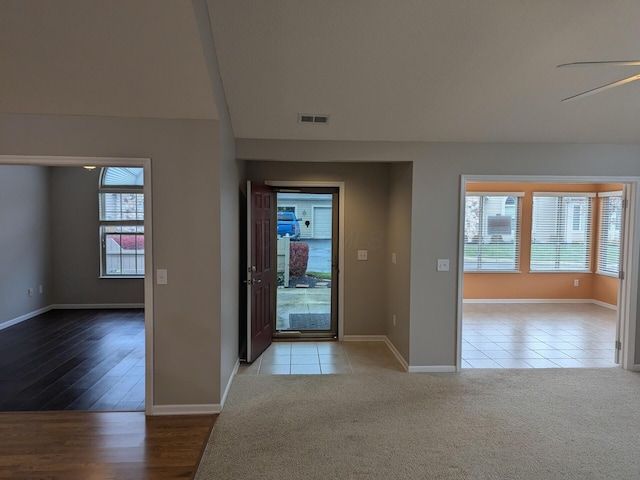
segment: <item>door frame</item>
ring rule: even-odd
[[[461,371],[462,361],[462,338],[464,267],[464,232],[466,184],[472,182],[551,183],[585,183],[596,184],[613,183],[622,184],[628,201],[628,206],[624,215],[623,262],[622,269],[625,273],[618,286],[618,306],[617,310],[619,333],[622,346],[620,353],[620,366],[627,370],[640,370],[640,364],[635,364],[636,324],[639,279],[640,243],[640,177],[636,176],[555,176],[503,175],[466,175],[462,174],[460,182],[458,252],[457,272],[458,278],[457,289],[456,348],[456,372]]]
[[[338,339],[342,342],[344,335],[344,283],[343,279],[345,252],[345,237],[344,218],[345,196],[345,182],[337,181],[293,181],[289,180],[285,181],[268,180],[263,183],[275,187],[285,187],[290,188],[301,187],[330,187],[338,189],[338,231],[338,273],[337,271],[338,291],[337,319],[338,325]]]
[[[152,189],[151,158],[101,157],[40,156],[18,155],[0,155],[0,165],[38,166],[53,167],[81,167],[89,165],[99,167],[135,166],[144,168],[144,184],[143,188],[145,215],[144,222],[145,236],[144,316],[145,320],[145,415],[153,415],[153,328],[153,262],[152,239]]]

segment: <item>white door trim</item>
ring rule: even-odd
[[[345,182],[321,181],[280,181],[270,180],[263,182],[267,185],[282,187],[329,187],[338,188],[339,192],[339,211],[338,226],[339,230],[338,237],[338,308],[338,337],[342,342],[344,335],[344,287],[345,239],[344,217],[345,207]]]
[[[0,165],[46,166],[63,167],[69,167],[94,166],[98,167],[113,166],[138,166],[144,168],[144,188],[145,216],[144,220],[145,236],[145,270],[144,287],[145,297],[144,301],[145,317],[145,413],[150,416],[153,412],[153,293],[153,262],[152,239],[152,193],[151,158],[90,157],[50,156],[0,155]]]
[[[462,363],[461,349],[462,345],[462,319],[463,297],[464,257],[464,224],[466,183],[471,182],[570,183],[613,183],[624,184],[628,194],[629,203],[625,217],[625,254],[623,269],[626,277],[620,281],[619,292],[619,297],[623,303],[619,304],[618,312],[622,346],[620,367],[633,371],[635,363],[636,326],[638,292],[638,279],[640,268],[636,267],[640,261],[640,194],[640,177],[634,176],[550,176],[538,175],[534,176],[522,175],[461,175],[459,206],[459,227],[457,269],[458,281],[457,287],[456,342],[456,371],[460,371]]]

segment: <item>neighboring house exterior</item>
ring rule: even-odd
[[[298,219],[300,224],[300,239],[331,239],[332,211],[332,196],[329,194],[307,194],[287,193],[285,194],[278,194],[278,210],[282,210],[293,211]]]

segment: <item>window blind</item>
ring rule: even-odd
[[[545,271],[590,272],[591,263],[592,207],[593,193],[567,193],[533,192],[533,200],[530,271]]]
[[[616,192],[603,192],[598,194],[600,210],[599,217],[598,260],[596,273],[613,276],[618,276],[620,269],[620,254],[621,234],[622,216],[623,212],[622,203],[622,191]]]
[[[496,193],[486,192],[468,192],[465,199],[464,258],[464,272],[483,271],[495,271],[512,272],[519,270],[521,209],[521,198],[525,194],[521,192]]]

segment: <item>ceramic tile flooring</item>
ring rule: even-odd
[[[463,304],[462,368],[561,368],[614,367],[614,348],[616,325],[616,311],[593,304]]]
[[[592,304],[465,304],[463,316],[462,368],[568,368],[615,367],[613,360],[616,323],[616,311]],[[263,375],[286,374],[316,374],[369,373],[385,371],[405,371],[384,342],[361,342],[311,341],[289,342],[279,341],[273,343],[254,363],[241,365],[237,374]]]
[[[279,341],[273,343],[253,364],[241,364],[237,374],[269,375],[280,374],[341,374],[366,373],[388,371],[404,371],[401,365],[388,348],[384,342],[353,342],[319,341],[283,342]]]

